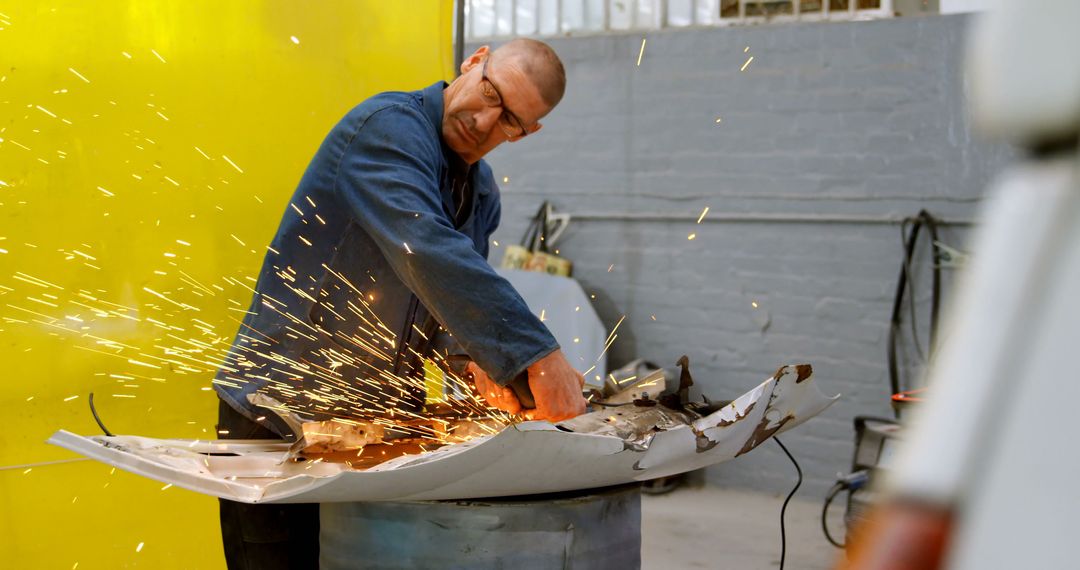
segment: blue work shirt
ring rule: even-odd
[[[378,413],[424,399],[415,389],[402,391],[386,374],[418,376],[419,351],[455,352],[444,333],[448,330],[458,347],[500,384],[506,384],[535,361],[559,348],[555,339],[510,284],[487,264],[488,242],[500,219],[500,197],[490,167],[482,160],[469,167],[442,140],[444,81],[417,92],[381,92],[352,109],[328,134],[306,170],[276,231],[259,275],[251,306],[214,384],[219,396],[250,419],[271,415],[249,403],[247,395],[260,390],[311,417],[356,416],[361,408]],[[275,430],[287,436],[285,428],[274,420]]]

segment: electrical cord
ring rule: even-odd
[[[825,536],[829,543],[836,547],[841,549],[845,548],[846,544],[836,541],[831,535],[827,525],[827,514],[831,503],[837,495],[845,489],[845,485],[841,482],[837,482],[830,490],[825,500],[822,511],[821,518],[821,525]]]
[[[905,219],[901,227],[904,249],[904,257],[897,283],[890,323],[887,345],[888,366],[891,394],[902,392],[897,360],[897,349],[898,339],[901,329],[901,318],[903,311],[903,300],[909,283],[911,288],[910,304],[912,334],[917,351],[924,360],[926,358],[919,343],[916,328],[914,307],[916,300],[914,292],[915,282],[912,275],[911,262],[920,232],[921,228],[925,226],[932,242],[938,241],[938,220],[925,210],[921,210],[915,217]],[[938,324],[939,302],[941,283],[940,267],[941,263],[941,253],[937,247],[932,246],[932,290],[930,312],[929,341],[926,353],[932,353]],[[893,411],[899,418],[899,409]],[[910,233],[907,229],[910,223]]]
[[[773,439],[781,448],[794,465],[797,471],[798,479],[795,485],[786,498],[782,506],[780,516],[781,544],[782,549],[779,570],[783,570],[786,556],[786,540],[785,517],[786,509],[790,500],[795,494],[800,487],[803,481],[803,474],[799,465],[795,458],[778,438],[774,437]]]
[[[105,426],[99,417],[94,404],[94,397],[93,392],[89,392],[89,405],[93,416],[98,425],[102,429],[106,436],[112,437],[113,435]]]
[[[913,344],[921,360],[925,362],[935,343],[939,307],[940,285],[940,268],[942,257],[941,252],[938,247],[939,239],[937,229],[938,220],[923,209],[915,218],[906,218],[901,225],[901,232],[902,238],[907,233],[906,229],[909,224],[925,225],[930,236],[932,259],[932,280],[931,321],[929,331],[929,342],[925,352],[919,340],[916,313],[916,295],[914,275],[911,265],[914,242],[908,250],[905,259],[905,267],[910,285],[910,296],[911,302],[908,303]],[[913,242],[918,238],[917,231],[913,230],[911,238]]]
[[[846,542],[840,543],[832,537],[827,524],[827,517],[829,508],[832,502],[840,492],[845,491],[852,493],[863,488],[870,483],[871,474],[869,469],[864,468],[855,471],[838,479],[834,485],[830,488],[823,505],[821,517],[821,526],[824,534],[829,543],[838,548],[846,548]],[[856,419],[856,432],[861,432],[860,424],[865,425],[866,420],[881,421],[887,423],[896,423],[891,420],[882,419],[859,415]]]

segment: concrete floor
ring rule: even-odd
[[[748,491],[705,487],[680,489],[665,495],[642,497],[642,568],[649,570],[691,569],[695,568],[753,570],[771,570],[778,568],[780,560],[780,541],[779,514],[784,497]],[[820,526],[822,499],[797,495],[789,503],[786,514],[787,548],[785,570],[830,570],[841,552],[826,541]],[[830,510],[830,530],[837,539],[843,537],[842,504],[833,504]]]

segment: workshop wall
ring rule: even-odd
[[[821,217],[908,217],[924,207],[938,217],[959,221],[974,219],[985,186],[1010,157],[1009,149],[975,141],[966,119],[962,59],[968,16],[938,16],[849,23],[794,24],[650,32],[639,64],[642,35],[622,34],[550,40],[568,67],[568,95],[539,134],[499,149],[489,158],[504,193],[503,223],[491,259],[498,264],[504,245],[517,241],[541,200],[552,200],[558,210],[578,215],[559,244],[609,327],[626,314],[609,357],[609,369],[638,355],[670,367],[681,354],[689,354],[696,382],[713,398],[736,397],[786,363],[811,362],[821,390],[844,397],[826,413],[783,437],[808,475],[803,497],[819,495],[850,465],[855,414],[891,415],[885,349],[891,306],[902,257],[898,223],[821,223]],[[768,444],[753,453],[707,471],[708,482],[781,492],[790,488],[795,473],[776,445]],[[929,269],[924,242],[915,260],[920,341],[925,347]],[[915,377],[922,361],[907,331],[900,351],[906,377]],[[961,249],[970,230],[962,224],[943,228],[941,241]],[[681,221],[588,218],[622,214],[684,217]],[[733,222],[732,216],[784,216],[786,221]],[[694,222],[706,206],[710,211],[701,224]],[[946,286],[954,270],[945,269]]]
[[[5,420],[0,436],[0,549],[3,568],[224,568],[216,499],[90,462],[44,441],[60,427],[81,434],[101,433],[86,405],[92,391],[105,424],[118,434],[212,439],[218,399],[210,389],[214,351],[229,345],[245,309],[267,245],[302,172],[327,132],[348,110],[373,93],[389,89],[416,89],[453,76],[452,2],[334,1],[330,2],[173,0],[96,2],[24,0],[0,6],[0,353],[4,366],[0,404]]]

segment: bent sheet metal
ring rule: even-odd
[[[840,396],[826,397],[814,385],[809,365],[789,365],[734,401],[706,415],[672,409],[649,401],[613,406],[596,406],[601,409],[557,424],[535,421],[512,424],[497,433],[427,451],[421,448],[365,468],[342,462],[290,459],[289,443],[246,441],[213,441],[153,439],[135,436],[80,436],[60,429],[47,441],[85,456],[140,475],[213,496],[250,503],[343,502],[393,500],[441,500],[524,495],[602,487],[673,475],[732,459],[823,411]]]

